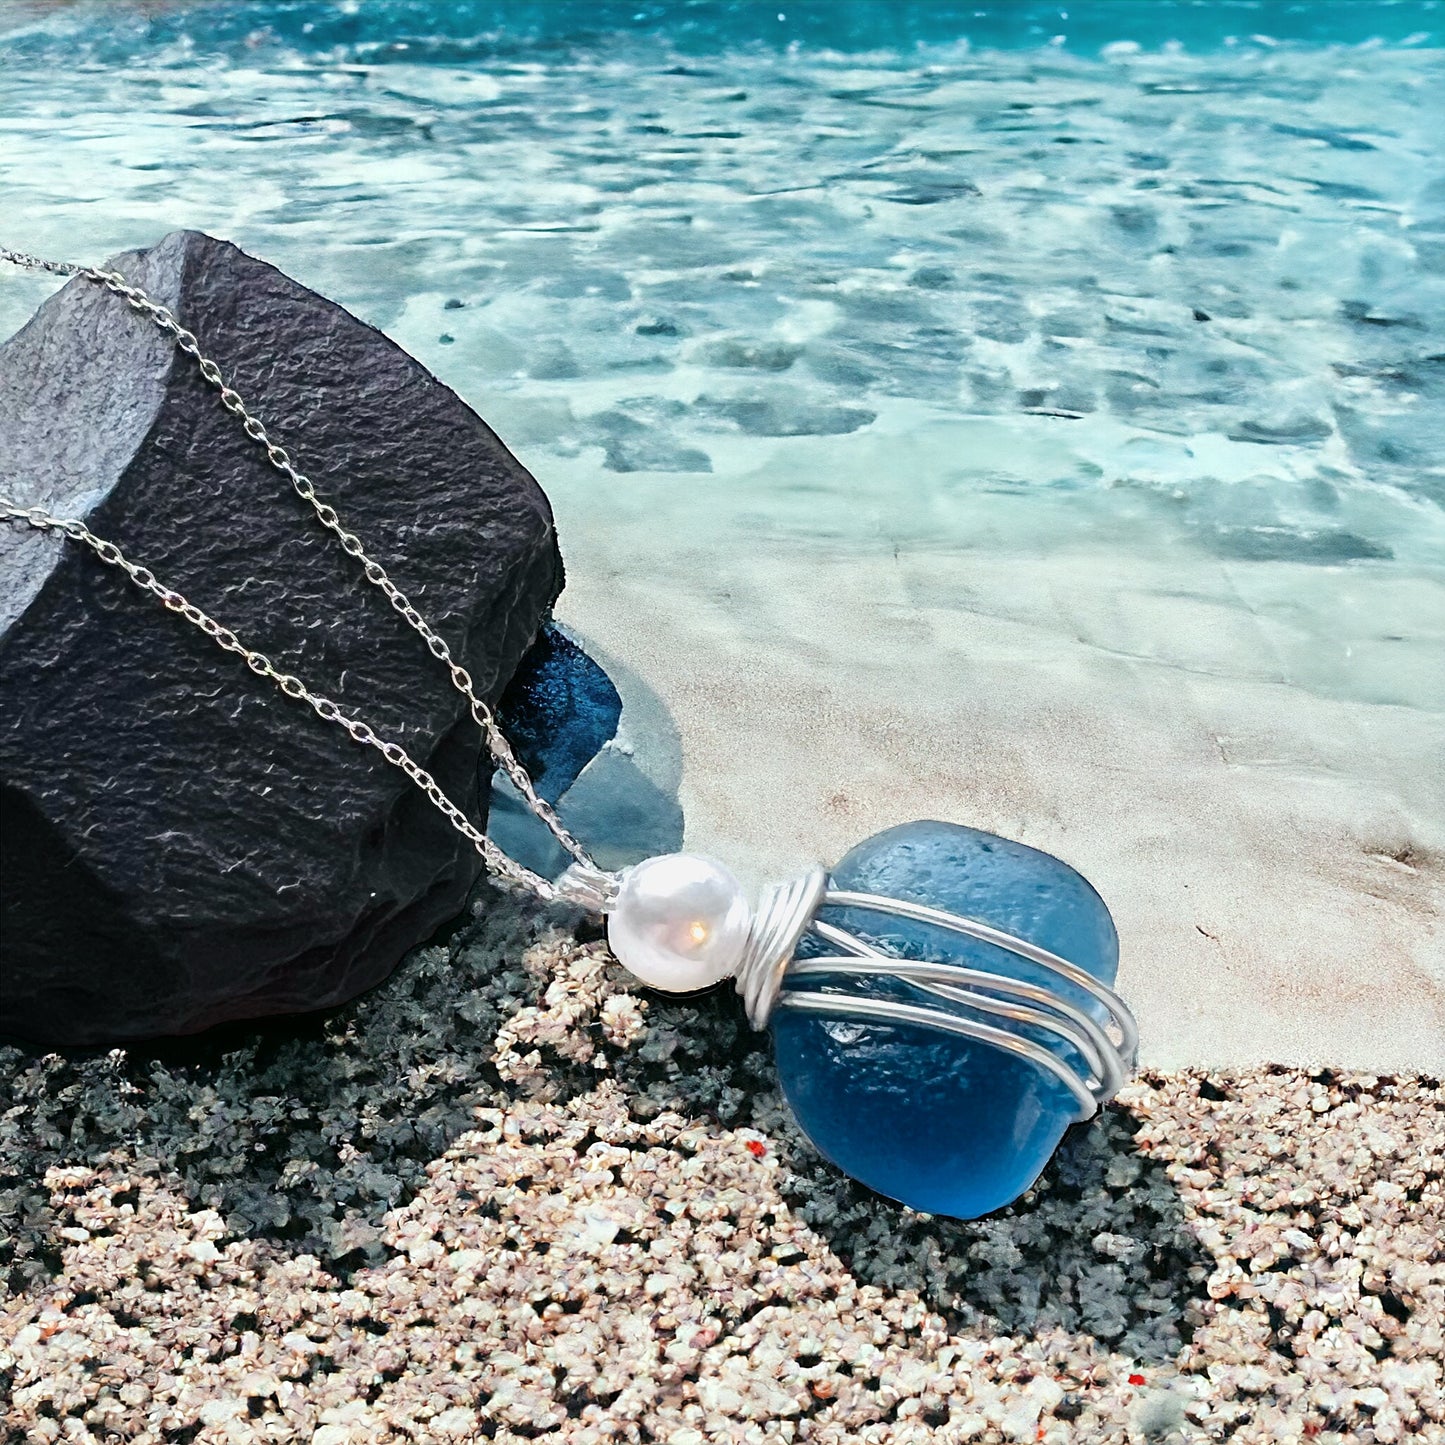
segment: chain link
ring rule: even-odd
[[[493,710],[476,692],[470,673],[456,660],[450,648],[342,520],[335,508],[318,496],[314,486],[225,379],[219,365],[201,351],[199,341],[171,312],[117,272],[50,261],[0,246],[0,259],[27,269],[83,278],[113,293],[169,336],[180,351],[193,358],[204,380],[218,391],[221,404],[241,422],[243,432],[262,450],[269,464],[287,478],[296,494],[309,505],[318,523],[360,564],[364,579],[379,589],[399,616],[421,637],[431,654],[446,667],[453,687],[465,698],[472,716],[482,730],[490,752],[534,813],[578,864],[594,872],[598,867],[538,791],[497,723]],[[550,883],[516,863],[468,822],[429,775],[396,744],[383,743],[366,724],[346,717],[334,703],[305,689],[298,679],[277,671],[264,655],[243,647],[232,633],[171,589],[161,586],[147,569],[124,558],[117,547],[89,532],[81,521],[54,517],[40,508],[26,508],[0,497],[0,516],[46,530],[54,530],[90,548],[101,560],[118,567],[171,610],[180,613],[226,649],[243,657],[254,672],[275,682],[287,696],[309,703],[323,720],[340,724],[357,741],[374,747],[408,776],[476,847],[493,871],[548,898],[557,896]]]
[[[76,264],[49,260],[0,246],[0,258],[24,269],[46,272],[67,277],[80,274],[84,268]]]

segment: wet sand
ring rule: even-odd
[[[706,537],[672,525],[682,508],[673,476],[630,476],[626,497],[601,487],[583,459],[548,474],[570,570],[558,615],[587,641],[642,675],[671,713],[681,740],[686,846],[719,855],[755,883],[840,854],[865,835],[914,817],[937,817],[986,828],[1058,854],[1095,882],[1116,916],[1124,946],[1120,982],[1141,1018],[1145,1062],[1158,1066],[1322,1063],[1367,1069],[1445,1070],[1445,696],[1439,677],[1392,665],[1401,634],[1413,637],[1416,657],[1445,631],[1445,586],[1430,573],[1275,561],[1227,562],[1180,544],[1152,562],[1070,542],[1046,553],[1012,545],[994,499],[978,507],[979,529],[950,525],[968,544],[859,545],[857,516],[837,545],[756,509],[764,478],[695,482],[685,510],[710,513]],[[780,446],[766,485],[835,477],[827,445],[792,440]],[[850,476],[885,452],[848,437]],[[1035,525],[1045,503],[1022,501]],[[846,480],[832,506],[849,507]]]

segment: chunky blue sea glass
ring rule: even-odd
[[[869,1187],[918,1211],[973,1219],[1011,1203],[1035,1181],[1078,1111],[1076,1099],[1054,1075],[1027,1059],[970,1038],[911,1025],[816,1014],[777,1006],[772,1017],[778,1072],[787,1098],[802,1128],[826,1157]],[[964,826],[924,820],[890,829],[861,843],[840,862],[830,878],[833,889],[879,894],[947,910],[1035,943],[1113,984],[1119,945],[1111,915],[1091,884],[1060,860],[1027,846]],[[1103,1008],[1074,985],[998,947],[930,926],[860,909],[825,908],[820,917],[893,955],[986,970],[1044,984],[1105,1021]],[[787,975],[783,987],[922,1001],[914,987],[895,979]],[[806,939],[799,956],[833,954],[831,948]],[[1052,1041],[1044,1032],[1014,1023],[1013,1030],[1044,1044]],[[1001,1020],[954,1005],[954,1010],[997,1026]],[[1071,1048],[1052,1043],[1077,1069],[1082,1064]]]

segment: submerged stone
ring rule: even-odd
[[[973,1219],[1008,1205],[1034,1183],[1078,1111],[1066,1085],[1041,1066],[990,1044],[920,1026],[814,1013],[778,1006],[772,1020],[780,1081],[801,1127],[824,1155],[870,1188],[923,1212]],[[1062,861],[1033,848],[961,825],[924,820],[876,834],[851,851],[832,872],[831,888],[878,894],[947,910],[1028,940],[1079,965],[1108,985],[1113,983],[1118,961],[1118,938],[1107,907],[1089,882]],[[1076,987],[999,947],[936,927],[864,909],[825,908],[819,916],[890,954],[1003,974],[1050,987],[1104,1021],[1103,1008]],[[784,990],[803,988],[913,1003],[941,1001],[894,977],[787,976]],[[1015,1032],[1043,1043],[1048,1037],[1027,1025],[1011,1024]],[[997,1026],[1002,1020],[948,1004],[951,1010]],[[831,950],[810,939],[799,954],[819,956]],[[1077,1068],[1082,1061],[1064,1045],[1063,1056]]]

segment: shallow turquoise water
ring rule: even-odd
[[[1120,40],[1153,47],[1174,43],[1196,51],[1243,44],[1400,45],[1423,47],[1438,43],[1445,20],[1438,0],[1145,0],[1083,0],[1075,4],[1031,0],[746,0],[278,0],[210,4],[201,22],[192,14],[198,3],[141,3],[83,34],[89,57],[111,62],[132,59],[159,45],[180,42],[196,53],[225,56],[236,43],[255,45],[259,35],[320,57],[343,50],[347,59],[383,59],[405,51],[448,60],[554,50],[592,50],[615,39],[648,41],[691,54],[714,55],[747,47],[823,49],[851,53],[966,43],[978,48],[1029,48],[1046,43],[1087,54]],[[66,26],[26,37],[16,52],[72,56],[77,29]],[[40,16],[62,4],[19,0],[10,8]]]
[[[1257,568],[1278,562],[1434,583],[1445,555],[1445,7],[1420,3],[827,4],[331,3],[9,6],[0,38],[0,188],[8,243],[88,261],[188,224],[237,240],[384,327],[475,402],[569,508],[626,498],[639,475],[675,477],[667,525],[696,538],[728,507],[761,535],[831,552],[965,547],[988,535],[1047,553],[1079,545],[1125,559],[1170,553]],[[1305,592],[1288,604],[1304,638],[1284,670],[1326,695],[1439,706],[1430,660],[1440,627],[1407,635],[1369,607],[1346,621]],[[826,451],[828,474],[756,485],[788,439],[847,438],[863,445]],[[898,473],[863,464],[868,440],[888,430],[939,440]],[[0,333],[20,324],[45,284],[7,275],[0,286]],[[971,454],[948,429],[956,418],[997,419],[994,444]]]

